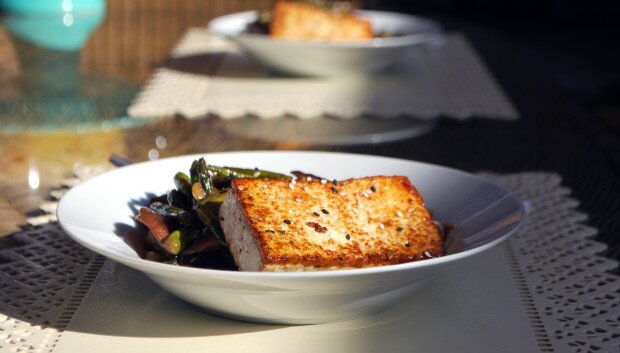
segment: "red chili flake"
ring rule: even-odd
[[[315,222],[307,222],[306,224],[311,227],[313,227],[316,232],[321,233],[325,233],[327,230],[327,228],[322,226],[319,224]]]

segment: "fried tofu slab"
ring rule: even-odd
[[[233,258],[241,271],[313,271],[361,268],[403,263],[441,256],[445,254],[443,239],[420,195],[405,176],[375,176],[337,182],[314,180],[237,179],[233,180],[231,189],[220,210],[220,221]]]
[[[323,9],[318,8],[309,4],[290,1],[279,1],[274,4],[272,18],[270,26],[270,36],[277,38],[303,40],[326,40],[330,41],[345,40],[367,40],[373,38],[373,31],[371,23],[365,19],[354,16],[348,13],[338,13]]]

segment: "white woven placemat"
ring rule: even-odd
[[[327,115],[343,118],[351,118],[368,115],[379,118],[406,116],[418,119],[431,119],[439,117],[466,119],[473,117],[508,120],[515,120],[520,116],[466,38],[460,34],[448,34],[442,46],[431,48],[421,48],[402,60],[398,67],[387,72],[369,77],[345,78],[296,78],[271,76],[228,42],[210,35],[205,28],[193,28],[187,32],[173,51],[166,67],[156,70],[153,76],[137,95],[128,110],[129,115],[135,117],[159,117],[180,114],[190,118],[197,118],[212,114],[225,118],[236,118],[250,115],[262,118],[273,118],[290,115],[304,119]]]
[[[188,305],[162,290],[141,274],[84,249],[69,239],[54,222],[14,235],[15,245],[0,252],[0,352],[108,352],[112,351],[153,352],[181,351],[186,352],[286,352],[297,351],[348,352],[422,351],[497,352],[616,352],[620,350],[620,278],[607,272],[617,267],[617,262],[598,256],[606,246],[591,239],[597,231],[583,224],[588,216],[576,210],[578,202],[570,197],[570,190],[562,187],[560,176],[548,173],[521,173],[508,175],[482,174],[490,179],[509,188],[532,207],[524,228],[506,243],[462,264],[461,269],[442,278],[409,300],[384,313],[373,317],[334,324],[303,326],[279,326],[242,323],[208,315]]]

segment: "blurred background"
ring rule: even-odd
[[[365,8],[400,11],[419,14],[438,19],[447,27],[457,26],[493,32],[518,46],[531,57],[538,67],[532,69],[542,71],[595,115],[599,123],[620,136],[620,32],[618,22],[619,9],[611,1],[541,0],[500,1],[482,0],[424,0],[408,1],[386,0],[368,0],[361,2]],[[188,27],[205,25],[211,19],[226,13],[250,9],[270,7],[272,0],[107,0],[63,0],[63,8],[75,16],[68,19],[74,27],[84,21],[78,21],[80,6],[103,6],[103,13],[90,14],[90,28],[83,28],[83,42],[75,45],[81,49],[79,55],[58,57],[55,63],[50,51],[43,53],[49,66],[60,62],[73,61],[78,62],[80,74],[101,74],[132,81],[122,85],[123,90],[136,90],[148,77],[152,70],[164,62],[173,45]],[[56,3],[48,0],[2,0],[0,3],[4,20],[0,32],[0,84],[3,97],[10,97],[18,92],[6,92],[9,86],[2,83],[19,73],[32,57],[38,55],[19,36],[9,35],[7,15],[19,13],[19,4]],[[34,29],[28,24],[21,24],[49,40],[66,39],[65,34],[43,29]],[[94,88],[84,84],[84,91],[100,96],[106,87]],[[107,89],[112,90],[120,88],[119,82],[111,82]],[[116,106],[123,107],[129,102],[121,101]],[[122,111],[110,111],[109,114],[122,114]],[[14,28],[9,32],[20,32]],[[112,102],[115,94],[110,93]],[[107,104],[108,109],[115,104]]]
[[[620,137],[620,21],[620,7],[617,2],[601,0],[584,1],[570,0],[510,0],[504,1],[482,0],[420,0],[414,1],[376,0],[368,2],[373,6],[402,11],[418,13],[454,21],[461,21],[495,32],[521,47],[540,67],[532,69],[544,70],[558,85],[583,103],[599,119],[600,123],[614,131],[616,137]]]

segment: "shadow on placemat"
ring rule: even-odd
[[[224,52],[210,52],[206,53],[203,53],[191,55],[169,58],[163,67],[173,70],[190,74],[208,76],[213,75],[218,65],[227,53]]]
[[[66,329],[73,331],[131,337],[183,337],[216,336],[272,330],[289,327],[289,325],[258,324],[233,320],[213,315],[181,300],[162,289],[140,272],[125,267],[109,260],[103,267],[93,287],[98,290],[87,293],[78,313]],[[372,317],[348,321],[347,328],[366,328],[387,325],[413,315],[417,310],[390,310]],[[92,317],[104,317],[106,320],[93,320]],[[334,328],[342,324],[334,323]]]
[[[266,325],[229,320],[208,314],[187,304],[161,289],[140,273],[112,262],[105,264],[59,342],[59,351],[85,340],[94,345],[104,345],[109,351],[111,347],[136,347],[136,351],[153,352],[164,352],[166,344],[173,344],[178,351],[199,345],[223,352],[253,351],[257,348],[274,352],[306,351],[333,352],[419,352],[450,351],[449,347],[458,346],[465,352],[511,352],[534,351],[535,343],[515,291],[505,290],[512,287],[512,278],[507,275],[502,251],[495,249],[475,258],[463,262],[460,268],[444,278],[437,278],[433,283],[397,305],[379,314],[347,321],[314,325]],[[496,295],[492,288],[504,288],[503,295]],[[477,274],[477,279],[466,274]]]
[[[111,261],[107,261],[93,285],[95,289],[85,296],[79,312],[72,320],[66,330],[118,336],[139,337],[181,337],[218,336],[262,331],[276,329],[281,326],[249,323],[232,320],[209,314],[183,301],[163,290],[143,274]],[[101,320],[92,320],[93,316],[105,318]]]

